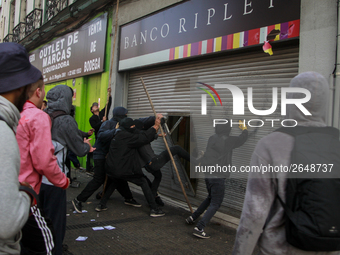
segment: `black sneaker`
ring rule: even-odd
[[[157,196],[155,199],[155,201],[158,205],[163,207],[165,205],[161,198],[159,197],[161,196]]]
[[[104,211],[106,211],[108,209],[105,205],[99,204],[95,209],[95,211],[99,212]]]
[[[194,230],[193,235],[197,237],[205,239],[210,238],[210,236],[206,233],[205,233],[203,229],[201,230],[197,227],[195,227]]]
[[[77,213],[82,213],[82,203],[75,198],[75,199],[72,200],[72,203],[74,207],[75,211],[79,212]]]
[[[127,199],[123,202],[127,205],[128,205],[136,207],[140,207],[143,206],[136,201],[137,200],[131,199]]]
[[[158,209],[154,210],[156,209],[151,209],[150,214],[151,217],[160,217],[165,215],[165,213],[160,209]]]
[[[194,220],[195,221],[192,216],[190,216],[185,220],[187,224],[191,225],[194,224]]]

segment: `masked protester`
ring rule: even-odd
[[[202,166],[212,166],[217,164],[221,166],[232,166],[232,157],[233,149],[240,147],[245,143],[248,137],[248,132],[247,128],[243,123],[239,126],[242,132],[239,136],[230,136],[231,128],[229,125],[216,125],[215,130],[215,134],[209,138],[206,150],[200,161]],[[213,176],[209,174],[209,178],[205,178],[206,187],[208,192],[208,196],[201,204],[193,214],[186,219],[186,224],[194,224],[197,219],[198,221],[193,231],[193,235],[200,238],[210,238],[210,235],[205,232],[204,229],[215,214],[223,202],[225,189],[225,179],[229,178],[229,174],[223,173],[223,176]],[[203,217],[199,221],[198,218],[204,213]]]
[[[151,142],[154,138],[158,130],[160,123],[160,119],[156,118],[154,125],[146,131],[141,133],[135,132],[136,127],[132,118],[126,118],[122,120],[115,136],[111,143],[109,152],[106,163],[106,171],[108,176],[111,177],[125,180],[133,183],[141,187],[145,197],[151,209],[150,214],[151,217],[157,217],[165,215],[163,211],[159,209],[146,179],[142,171],[138,156],[138,148]]]
[[[109,121],[105,121],[101,126],[97,135],[97,138],[94,147],[97,149],[93,152],[94,164],[94,175],[92,179],[78,196],[72,200],[73,207],[78,213],[82,213],[82,203],[86,202],[88,198],[104,184],[106,176],[105,169],[106,155],[108,154],[111,141],[116,133],[116,127],[118,123],[125,118],[128,112],[127,108],[121,107],[115,107],[113,110],[113,117]],[[114,183],[114,189],[116,188],[125,199],[125,204],[136,207],[141,207],[141,205],[134,200],[130,189],[126,181],[122,181],[116,182],[112,179],[108,179],[106,187],[110,186],[113,181]],[[106,203],[107,202],[101,201],[101,203],[97,206],[95,210],[99,212],[102,211],[107,210]]]

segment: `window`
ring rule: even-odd
[[[169,130],[171,133],[171,137],[174,144],[174,145],[178,145],[180,146],[188,152],[190,153],[190,117],[184,116],[172,116],[169,114],[167,123]],[[190,164],[186,161],[183,159],[181,159],[181,162],[185,168],[187,176],[190,178]],[[190,179],[191,184],[194,190],[196,190],[197,183],[197,179]]]

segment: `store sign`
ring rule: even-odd
[[[275,30],[273,40],[281,40],[299,36],[300,0],[208,0],[191,0],[133,23],[121,27],[120,42],[119,71],[132,68],[189,57],[260,44],[265,42],[269,33]]]
[[[80,28],[66,35],[62,36],[39,48],[30,53],[30,62],[42,72],[45,83],[51,83],[72,78],[83,76],[104,71],[104,65],[105,47],[107,28],[107,15],[106,13],[94,19]]]

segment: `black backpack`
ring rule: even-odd
[[[286,219],[285,225],[287,242],[293,246],[306,251],[335,251],[340,250],[340,153],[339,130],[331,127],[318,128],[316,127],[296,127],[292,128],[280,128],[277,131],[289,134],[295,137],[294,147],[291,154],[291,161],[290,172],[288,176],[286,190],[286,203],[278,196],[279,200],[283,206],[285,211]]]
[[[49,113],[48,114],[51,120],[52,124],[53,127],[53,123],[54,119],[60,116],[62,116],[67,115],[65,111],[60,110],[56,110],[58,111],[54,111]]]

